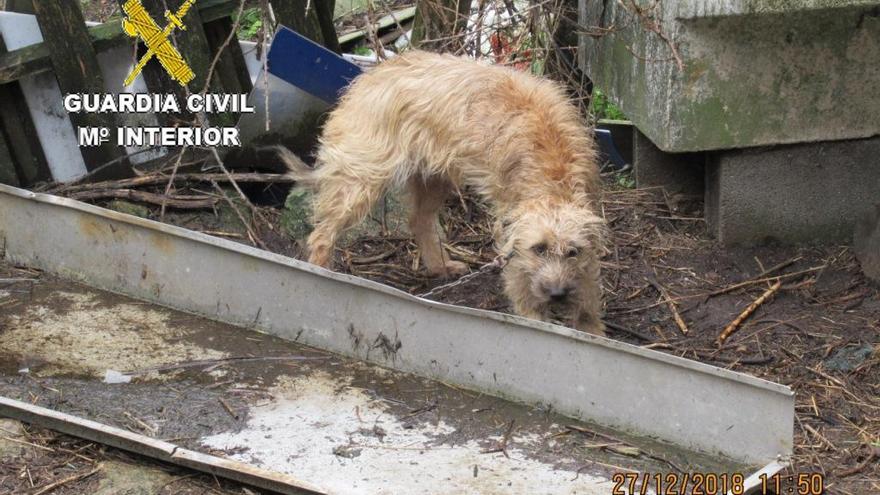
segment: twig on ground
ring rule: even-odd
[[[124,372],[124,374],[133,376],[145,374],[151,372],[157,372],[173,370],[196,367],[206,367],[224,363],[241,362],[270,361],[302,361],[325,360],[325,357],[293,356],[272,356],[260,357],[242,356],[208,360],[200,360],[176,363],[167,365]]]
[[[777,280],[774,284],[753,302],[735,319],[720,333],[715,342],[720,346],[736,331],[741,323],[747,318],[760,306],[770,298],[781,286],[781,281]]]
[[[84,473],[75,474],[43,486],[37,489],[32,495],[42,495],[50,492],[66,484],[82,480],[95,474],[103,468],[100,464],[91,470]]]
[[[219,396],[218,400],[226,411],[231,417],[237,421],[240,417],[226,400]]]
[[[654,277],[646,277],[647,282],[658,291],[661,297],[667,304],[673,316],[673,319],[683,335],[687,335],[689,333],[689,329],[679,312],[676,304],[673,299],[669,296],[668,292]]]
[[[167,199],[170,195],[171,191],[174,186],[175,177],[179,169],[183,156],[187,149],[186,145],[179,150],[179,151],[174,163],[170,177],[169,177],[165,188],[163,201],[160,203],[161,207],[160,212],[160,221],[164,220],[167,205],[168,205]]]
[[[814,267],[790,273],[786,273],[778,276],[771,277],[767,277],[762,274],[738,283],[711,292],[705,295],[706,297],[710,297],[723,294],[751,285],[759,284],[804,275],[826,268],[826,264],[820,266]],[[688,297],[700,297],[703,295],[696,295],[694,296],[685,296]],[[772,267],[768,272],[773,271]]]
[[[390,257],[396,253],[398,249],[398,245],[389,250],[385,252],[373,256],[361,257],[350,257],[350,263],[358,265],[367,265],[382,261]]]
[[[869,452],[866,458],[859,464],[848,469],[843,470],[837,473],[837,476],[842,477],[847,477],[861,472],[877,458],[880,457],[880,447],[876,446],[869,446]]]
[[[244,216],[235,204],[222,188],[216,182],[212,181],[212,185],[222,196],[235,213],[248,233],[249,238],[253,244],[258,245],[263,249],[268,250],[268,248],[265,244],[254,231],[251,224]]]
[[[0,436],[0,439],[20,444],[25,445],[39,449],[50,452],[54,452],[54,449],[40,445],[30,442],[13,438],[6,436]],[[2,431],[7,431],[6,429]]]
[[[154,426],[147,423],[129,412],[125,411],[123,415],[130,420],[152,435],[158,434],[158,429]]]
[[[488,449],[482,451],[481,453],[485,454],[492,453],[496,453],[501,452],[506,458],[510,458],[507,451],[507,446],[511,435],[514,429],[515,424],[515,420],[511,420],[501,440],[496,448]]]
[[[651,343],[655,342],[655,339],[647,335],[635,330],[610,322],[606,320],[603,320],[604,324],[609,328],[635,337],[640,340]]]

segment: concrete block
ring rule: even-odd
[[[880,197],[878,197],[873,209],[866,214],[857,222],[854,235],[854,248],[861,267],[866,276],[875,282],[880,283]]]
[[[880,0],[751,0],[747,1],[685,0],[670,2],[616,2],[579,0],[579,24],[586,27],[580,35],[579,62],[592,81],[661,149],[671,152],[731,149],[790,143],[866,138],[880,134],[880,119],[866,117],[880,114],[880,80],[877,61],[880,57]],[[647,28],[649,22],[663,31],[663,38]],[[643,9],[636,15],[636,5]]]
[[[635,179],[637,188],[661,187],[670,195],[702,196],[704,191],[704,170],[706,154],[701,152],[691,153],[668,153],[661,150],[646,136],[640,130],[635,130],[633,138],[633,162]]]
[[[752,245],[770,242],[779,242],[787,244],[837,242],[850,243],[857,219],[869,213],[880,198],[880,137],[872,139],[803,144],[779,147],[713,153],[707,166],[706,191],[706,217],[711,230],[724,245]]]

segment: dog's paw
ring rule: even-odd
[[[469,268],[467,264],[463,262],[450,260],[445,262],[444,266],[437,270],[431,270],[430,274],[435,277],[440,277],[449,279],[458,277],[468,273],[469,272]]]
[[[600,320],[593,318],[580,318],[574,326],[577,330],[594,335],[599,336],[606,337],[606,329],[604,323]]]

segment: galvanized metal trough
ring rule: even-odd
[[[188,230],[111,211],[76,201],[0,185],[0,259],[34,268],[101,289],[228,323],[466,389],[526,404],[543,404],[566,416],[611,428],[624,434],[650,438],[717,459],[728,465],[760,467],[785,459],[792,453],[794,393],[787,387],[753,377],[558,326],[509,315],[448,305],[421,299],[377,283],[319,268],[307,263]]]

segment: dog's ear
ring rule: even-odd
[[[515,250],[515,239],[513,235],[511,235],[511,226],[515,223],[510,218],[498,218],[493,225],[493,236],[496,240],[496,247],[500,255],[509,258]]]
[[[496,241],[496,248],[500,251],[502,255],[507,255],[512,250],[512,246],[507,245],[511,244],[510,227],[514,223],[512,219],[506,216],[501,216],[503,217],[496,218],[492,225],[492,229],[493,237]]]
[[[583,234],[587,241],[590,249],[594,250],[597,256],[604,256],[610,252],[608,244],[608,232],[605,220],[589,211],[585,211],[581,219],[581,225]]]
[[[516,247],[516,243],[513,236],[508,235],[501,238],[501,241],[498,246],[498,250],[500,255],[509,259],[513,254]]]

